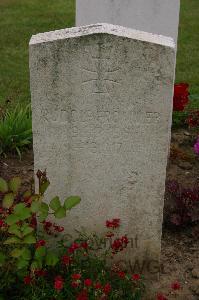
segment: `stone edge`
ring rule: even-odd
[[[75,27],[58,30],[42,33],[37,34],[32,36],[29,45],[33,45],[65,39],[72,38],[76,38],[82,36],[104,33],[121,37],[124,37],[150,43],[157,44],[175,49],[175,43],[173,38],[141,31],[128,28],[121,26],[103,23],[99,23],[97,24],[93,24],[79,27]]]

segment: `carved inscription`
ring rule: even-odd
[[[97,94],[108,95],[111,93],[111,89],[113,89],[117,86],[121,86],[120,80],[120,76],[121,67],[114,64],[111,58],[113,54],[113,50],[110,44],[104,50],[104,43],[98,42],[95,49],[92,49],[89,47],[86,48],[84,57],[87,64],[82,66],[81,70],[82,74],[82,87],[86,86],[86,90],[93,94]]]

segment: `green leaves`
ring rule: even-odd
[[[12,224],[9,228],[8,231],[9,233],[14,235],[14,237],[12,237],[6,240],[6,244],[9,243],[17,243],[24,244],[22,243],[28,244],[32,244],[36,243],[36,239],[34,235],[32,234],[34,230],[32,227],[25,223],[21,226],[16,224]],[[17,239],[14,238],[16,237]]]
[[[11,214],[11,215],[8,216],[5,220],[5,221],[8,225],[12,225],[18,222],[19,221],[19,217],[16,215]]]
[[[40,185],[39,190],[39,192],[42,196],[44,194],[50,184],[50,183],[47,179],[45,182]]]
[[[58,263],[59,259],[57,255],[52,252],[48,252],[46,256],[46,265],[49,266],[54,266]]]
[[[65,201],[63,207],[61,204],[59,197],[57,196],[51,200],[49,205],[50,207],[54,212],[54,216],[59,219],[66,217],[66,211],[71,209],[76,206],[76,205],[80,203],[81,200],[80,197],[76,196],[72,196],[67,198]]]
[[[28,267],[29,265],[29,261],[24,259],[25,258],[20,258],[17,262],[17,269],[23,269]]]
[[[22,234],[19,226],[20,225],[14,224],[10,226],[8,230],[9,233],[15,235],[19,238],[22,238]]]
[[[23,237],[28,235],[34,231],[34,229],[30,226],[28,224],[24,224],[21,228],[22,235]]]
[[[23,240],[23,243],[28,244],[35,244],[36,243],[36,239],[34,235],[30,235],[26,236]]]
[[[17,248],[15,249],[10,253],[11,257],[15,258],[17,259],[17,263],[16,264],[18,269],[20,269],[27,268],[29,265],[29,261],[30,261],[32,257],[31,252],[28,248],[24,247],[22,248]]]
[[[14,209],[14,213],[17,217],[18,215],[19,220],[21,220],[22,221],[31,217],[31,212],[30,208],[26,207],[24,203],[20,203],[16,205]]]
[[[13,258],[17,258],[21,257],[25,260],[30,260],[32,256],[31,257],[31,252],[28,248],[24,247],[22,248],[17,248],[13,250],[12,251],[10,254]]]
[[[78,196],[71,196],[67,198],[64,203],[64,206],[66,210],[70,210],[71,209],[77,205],[81,202],[81,198]]]
[[[14,209],[14,213],[8,216],[5,220],[5,221],[8,225],[12,225],[18,222],[18,221],[22,221],[27,219],[31,217],[31,213],[30,208],[27,208],[24,203],[20,203],[16,205]]]
[[[39,221],[42,222],[47,218],[49,210],[49,208],[47,204],[42,202],[39,210]]]
[[[58,219],[64,218],[66,215],[66,209],[63,205],[62,207],[60,200],[58,196],[55,197],[51,200],[49,205],[50,207],[54,212],[54,216]]]
[[[59,209],[54,212],[54,216],[58,219],[61,219],[65,217],[66,215],[66,209],[64,207],[60,207]]]
[[[49,205],[51,209],[55,211],[59,209],[61,206],[60,200],[58,196],[57,196],[51,200]]]
[[[1,193],[5,193],[8,192],[8,185],[6,181],[2,178],[0,176],[0,191]]]
[[[17,193],[18,192],[21,185],[21,178],[19,177],[16,177],[12,178],[9,182],[9,188],[13,193]]]
[[[4,242],[5,245],[13,244],[17,244],[21,243],[21,242],[20,238],[16,237],[11,237],[6,240]]]
[[[13,193],[9,193],[5,195],[3,199],[3,204],[2,202],[3,207],[8,209],[9,208],[13,205],[14,199],[14,195]]]
[[[38,201],[34,201],[33,203],[32,201],[31,207],[31,211],[32,213],[36,213],[40,210],[41,204],[42,203]]]
[[[3,266],[4,262],[6,261],[6,257],[4,253],[2,252],[0,252],[0,267]]]
[[[0,178],[0,193],[2,193],[2,205],[5,209],[9,209],[9,213],[11,212],[5,219],[5,221],[8,226],[5,227],[6,237],[7,239],[1,243],[6,245],[7,254],[1,253],[0,251],[0,267],[4,262],[5,260],[9,261],[12,266],[18,270],[17,272],[25,272],[28,270],[41,269],[45,266],[55,266],[59,261],[59,257],[53,251],[49,251],[45,246],[32,246],[37,243],[36,229],[31,225],[33,220],[38,217],[40,222],[46,220],[49,214],[54,215],[56,219],[61,219],[65,217],[67,212],[81,202],[81,198],[77,196],[68,197],[63,205],[58,196],[54,197],[50,202],[49,205],[43,201],[43,194],[49,185],[47,177],[44,178],[40,176],[40,194],[32,194],[31,189],[23,194],[19,193],[21,185],[21,179],[18,177],[13,178],[7,183],[4,179]],[[21,202],[17,203],[19,199]]]
[[[44,246],[40,246],[42,247],[37,248],[35,252],[35,257],[36,259],[40,259],[46,255],[46,247]]]
[[[40,269],[42,269],[42,261],[38,260],[34,260],[31,265],[31,267],[30,267],[32,271]]]
[[[21,256],[23,251],[24,250],[20,249],[17,248],[13,250],[10,254],[13,258],[17,258]]]

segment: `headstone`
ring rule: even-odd
[[[172,101],[174,74],[175,46],[172,39],[109,24],[96,24],[98,25],[74,28],[39,34],[32,37],[30,44],[30,64],[34,149],[35,173],[38,169],[46,171],[51,183],[47,195],[48,201],[57,194],[62,199],[70,195],[80,195],[82,200],[81,204],[71,211],[65,222],[66,229],[70,232],[83,227],[90,231],[104,232],[104,224],[107,219],[118,218],[122,220],[121,233],[128,235],[131,241],[137,236],[138,242],[138,250],[131,245],[127,257],[151,258],[158,259],[160,252],[162,219],[164,191],[172,112]]]
[[[76,25],[79,26],[98,23],[109,23],[122,26],[129,27],[135,29],[171,37],[177,42],[179,19],[180,4],[180,0],[76,0]]]

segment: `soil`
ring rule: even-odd
[[[195,226],[178,231],[163,229],[161,263],[163,267],[159,280],[153,283],[156,293],[163,293],[168,299],[191,300],[199,300],[199,224],[195,225]],[[167,179],[173,179],[177,180],[185,187],[193,187],[199,179],[199,158],[193,152],[193,145],[197,135],[193,132],[180,129],[182,130],[173,130],[172,135],[170,157],[167,169]],[[32,151],[28,151],[23,155],[22,160],[14,156],[10,156],[7,158],[0,159],[0,177],[9,178],[18,175],[23,179],[25,188],[31,186],[33,175],[33,155]],[[175,293],[171,291],[171,282],[179,281],[181,285],[181,289]],[[165,199],[165,216],[168,204],[166,199]],[[156,299],[155,295],[150,299]]]

